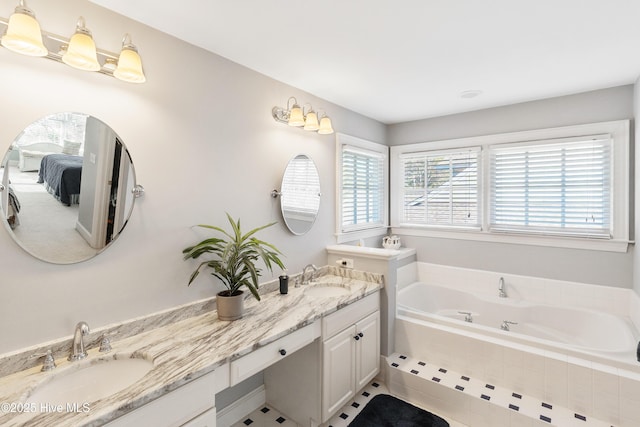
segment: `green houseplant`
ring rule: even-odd
[[[227,212],[227,217],[232,230],[229,232],[217,226],[201,224],[197,226],[215,231],[221,236],[208,238],[183,250],[184,260],[197,259],[204,255],[213,255],[208,259],[201,262],[190,276],[189,285],[194,281],[202,269],[210,269],[212,275],[219,279],[227,289],[217,293],[218,316],[222,320],[234,320],[243,316],[243,291],[239,288],[246,286],[257,300],[261,300],[258,291],[258,278],[262,273],[255,263],[261,259],[268,270],[272,271],[274,264],[285,270],[284,264],[279,257],[283,254],[273,245],[255,237],[256,233],[277,223],[271,223],[253,229],[244,234],[241,229],[240,220],[235,221]],[[225,311],[228,307],[232,311],[228,313]]]

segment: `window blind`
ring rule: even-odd
[[[383,212],[385,191],[384,182],[384,164],[385,156],[381,153],[347,145],[342,145],[341,203],[342,227],[343,232],[384,225],[385,217]]]
[[[610,207],[611,199],[611,138],[607,135],[594,136],[570,139],[566,141],[542,144],[530,143],[505,146],[496,145],[489,148],[491,161],[490,230],[495,231],[521,232],[609,238],[611,229]]]
[[[456,226],[480,228],[479,215],[478,166],[480,151],[479,146],[470,148],[432,152],[407,153],[400,156],[403,178],[403,210],[402,215],[404,223],[408,224],[442,226]]]

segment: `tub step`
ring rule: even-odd
[[[387,362],[390,368],[388,385],[391,393],[411,402],[436,411],[461,423],[476,426],[484,425],[489,426],[518,426],[523,425],[572,427],[576,426],[593,427],[613,427],[611,424],[551,403],[470,377],[400,353],[395,353],[387,357]]]

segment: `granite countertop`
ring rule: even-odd
[[[296,289],[290,281],[289,294],[283,295],[277,291],[277,281],[266,287],[267,292],[261,295],[261,302],[252,297],[245,299],[245,314],[243,318],[232,322],[218,320],[215,310],[154,328],[148,327],[144,331],[120,340],[112,340],[113,349],[107,353],[99,353],[97,348],[90,348],[88,358],[78,362],[69,362],[64,358],[57,357],[57,368],[49,372],[40,372],[41,364],[0,378],[0,420],[2,426],[48,425],[65,426],[99,426],[147,403],[258,348],[270,343],[382,288],[382,275],[335,268],[330,266],[322,268],[322,275],[316,280],[318,284],[337,281],[350,290],[347,295],[334,297],[312,297],[305,294],[306,284]],[[106,398],[90,403],[88,412],[65,412],[27,413],[22,405],[37,386],[56,376],[108,358],[121,358],[140,357],[153,361],[154,367],[140,380],[131,386]]]

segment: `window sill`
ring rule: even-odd
[[[475,231],[471,230],[467,231],[439,230],[415,227],[402,227],[394,226],[391,230],[392,234],[425,237],[488,242],[522,245],[527,245],[575,249],[596,251],[625,253],[632,242],[624,240],[607,240],[597,239],[539,236],[529,235],[525,236],[521,235],[512,235]]]
[[[386,225],[382,227],[378,227],[347,232],[340,232],[336,234],[336,240],[338,244],[357,241],[361,239],[373,238],[374,237],[379,237],[387,235],[389,229]]]

